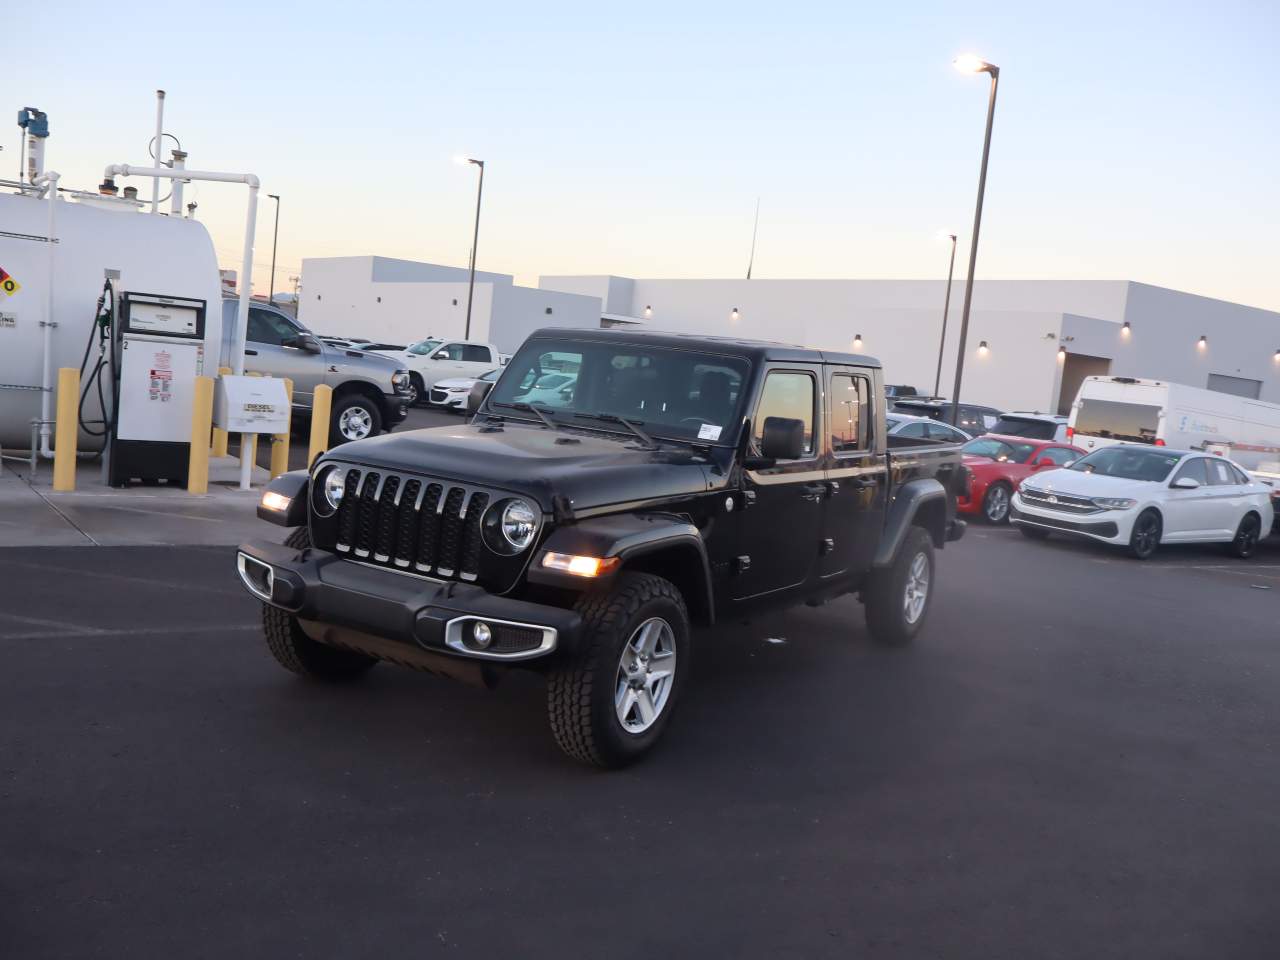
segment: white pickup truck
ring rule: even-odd
[[[412,344],[402,351],[381,351],[384,355],[392,357],[410,371],[411,387],[411,404],[426,402],[428,392],[436,381],[464,377],[479,378],[491,370],[504,365],[510,356],[501,354],[493,344],[461,340],[451,340],[435,337]]]

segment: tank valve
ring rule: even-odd
[[[106,177],[99,187],[99,191],[100,195],[109,196],[117,196],[118,190],[113,177]]]

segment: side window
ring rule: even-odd
[[[898,431],[897,435],[915,439],[927,439],[927,425],[921,422],[914,422],[908,424]]]
[[[869,399],[870,387],[866,377],[844,374],[836,374],[831,377],[829,412],[832,448],[835,453],[850,452],[868,449],[870,445],[869,419],[870,409]]]
[[[926,425],[926,432],[927,438],[931,440],[952,443],[964,442],[967,438],[962,435],[948,426],[939,422]]]
[[[1040,457],[1049,459],[1059,466],[1062,466],[1076,459],[1078,455],[1072,450],[1068,448],[1058,447],[1051,447],[1045,449],[1041,452]]]
[[[447,359],[451,361],[459,361],[463,359],[463,355],[464,345],[455,343],[443,344],[433,355],[434,356],[442,352],[447,354]]]
[[[1184,463],[1174,476],[1174,481],[1186,478],[1194,479],[1203,486],[1209,483],[1205,459],[1196,457]]]
[[[762,439],[764,420],[769,417],[780,417],[800,420],[804,423],[805,455],[812,455],[814,448],[814,430],[816,387],[815,376],[806,373],[775,371],[767,375],[753,422],[753,435],[758,450]]]
[[[1234,464],[1230,464],[1231,468],[1237,478],[1237,482],[1243,484],[1248,484],[1252,482],[1249,476],[1247,476],[1243,470]]]
[[[1236,485],[1240,482],[1234,473],[1230,464],[1220,459],[1210,459],[1206,461],[1209,471],[1210,483],[1217,485]]]
[[[249,309],[246,339],[258,343],[279,346],[295,339],[298,334],[296,329],[285,319],[269,311],[253,308]]]
[[[491,361],[490,352],[488,348],[480,345],[462,345],[462,360],[469,362],[474,362],[487,363]]]

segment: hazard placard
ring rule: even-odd
[[[0,291],[7,295],[11,295],[17,292],[21,289],[21,285],[0,266]]]

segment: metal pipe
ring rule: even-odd
[[[47,240],[48,246],[48,279],[44,320],[42,322],[42,350],[41,406],[39,436],[39,454],[47,459],[52,458],[54,452],[50,445],[53,383],[52,352],[52,334],[56,324],[53,318],[54,291],[55,285],[56,219],[57,186],[61,175],[55,171],[49,171],[39,175],[32,185],[44,187],[48,201]]]
[[[269,293],[269,303],[274,307],[274,282],[276,267],[276,260],[278,237],[278,230],[280,206],[280,199],[279,195],[270,194],[268,197],[275,200],[275,215],[274,224],[271,269]]]
[[[984,197],[999,73],[999,68],[987,63],[983,69],[990,74],[991,80],[983,149],[969,258],[965,295],[963,305],[957,364],[952,401],[951,422],[953,426],[958,424],[962,379],[969,322],[980,228]]]
[[[940,395],[940,380],[942,368],[949,309],[949,300],[951,291],[957,243],[957,234],[948,234],[951,244],[950,259],[944,305],[937,369],[933,394],[936,397]]]
[[[170,213],[172,217],[179,218],[183,217],[183,187],[185,180],[175,179],[172,184]],[[186,152],[176,149],[172,153],[171,168],[175,171],[181,171],[185,169]]]
[[[161,89],[156,91],[157,102],[156,107],[156,128],[153,154],[156,167],[163,166],[161,158],[163,131],[163,118],[165,91]],[[153,181],[153,188],[151,204],[151,213],[156,214],[158,210],[159,190],[159,179]]]
[[[256,175],[251,174],[190,170],[176,170],[160,167],[149,168],[132,166],[127,164],[111,164],[104,169],[104,180],[110,181],[117,176],[145,176],[175,180],[195,180],[231,183],[245,183],[249,188],[249,198],[247,208],[245,242],[236,329],[234,333],[232,362],[233,372],[237,375],[243,375],[245,342],[251,289],[254,241],[256,226],[257,204],[260,181]]]
[[[468,158],[468,162],[475,165],[479,168],[479,175],[473,241],[470,266],[468,296],[464,339],[469,340],[470,336],[472,310],[480,219],[485,164],[483,160],[472,159]]]

